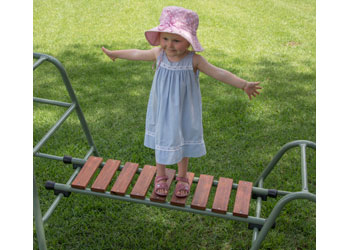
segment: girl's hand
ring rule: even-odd
[[[111,61],[112,59],[114,62],[117,57],[114,55],[113,55],[112,51],[109,50],[103,47],[102,46],[102,50],[109,58],[110,56]]]
[[[263,88],[259,86],[257,86],[261,83],[259,82],[246,82],[246,84],[244,88],[243,89],[244,91],[248,96],[251,101],[252,97],[251,96],[257,97],[256,96],[257,94],[261,94],[256,90],[261,89]]]

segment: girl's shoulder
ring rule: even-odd
[[[204,57],[198,54],[194,53],[192,61],[193,65],[193,66],[197,67],[201,62],[206,61]]]
[[[162,51],[162,48],[160,47],[154,47],[156,48],[152,48],[151,51],[153,52],[156,59],[158,58]]]

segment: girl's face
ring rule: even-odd
[[[175,58],[181,58],[187,51],[190,45],[190,44],[186,39],[179,35],[170,33],[166,33],[162,32],[161,34],[160,32],[160,45],[164,51],[165,51],[167,56]]]

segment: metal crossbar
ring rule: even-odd
[[[50,100],[34,97],[33,100],[35,102],[54,105],[65,107],[70,107],[66,112],[60,119],[42,139],[34,148],[33,152],[34,156],[44,144],[47,140],[58,128],[65,120],[70,115],[73,110],[75,110],[88,142],[89,146],[93,148],[95,155],[99,155],[99,154],[93,140],[91,135],[86,121],[78,101],[67,74],[62,64],[55,58],[51,56],[44,54],[37,53],[33,53],[33,58],[38,59],[33,66],[33,70],[37,69],[45,60],[51,63],[57,68],[61,75],[62,79],[70,98],[72,102],[71,104],[53,100]]]
[[[282,209],[290,202],[297,199],[305,199],[316,203],[316,195],[309,192],[307,178],[306,148],[316,149],[316,144],[312,142],[303,140],[294,141],[286,144],[281,148],[254,183],[252,190],[252,194],[256,199],[256,207],[255,216],[241,217],[229,212],[222,214],[216,213],[207,208],[203,210],[194,209],[190,206],[186,205],[182,207],[173,205],[166,201],[162,203],[152,201],[148,198],[142,199],[137,199],[127,195],[122,196],[113,194],[107,191],[101,193],[92,191],[90,188],[80,189],[71,187],[73,181],[83,167],[89,157],[93,154],[98,156],[98,152],[93,141],[83,114],[63,66],[58,60],[50,56],[38,53],[34,53],[34,58],[38,59],[33,66],[33,71],[45,61],[53,63],[61,74],[63,81],[70,96],[72,103],[50,100],[34,97],[35,102],[59,106],[68,108],[62,116],[35,146],[33,150],[33,155],[37,157],[66,162],[66,158],[62,156],[57,156],[39,152],[39,150],[52,135],[75,109],[89,144],[90,148],[83,159],[79,158],[69,157],[69,163],[73,164],[75,170],[66,183],[50,183],[49,188],[54,190],[58,193],[56,198],[43,217],[40,208],[38,193],[35,178],[33,180],[33,191],[34,213],[39,249],[46,249],[46,243],[44,229],[43,225],[53,213],[63,196],[67,195],[72,192],[85,195],[89,195],[153,206],[193,213],[225,219],[234,220],[249,223],[253,232],[251,250],[259,249],[268,232],[273,226]],[[265,180],[285,153],[293,147],[300,147],[301,151],[301,191],[293,192],[281,190],[267,189],[263,187]],[[262,201],[266,199],[267,196],[272,197],[283,196],[277,203],[267,218],[261,218]],[[239,185],[233,182],[232,189],[237,190]],[[218,181],[214,180],[211,186],[218,186]],[[194,177],[193,182],[198,183],[200,178]],[[102,162],[98,167],[103,168],[106,163]],[[138,168],[137,173],[141,173],[142,168]],[[118,170],[122,170],[125,166],[121,166]]]

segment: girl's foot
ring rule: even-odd
[[[159,196],[167,196],[169,188],[166,182],[168,178],[167,176],[156,176],[155,181],[155,193]]]
[[[179,198],[183,198],[188,196],[190,192],[189,184],[188,179],[187,177],[176,177],[177,182],[178,180],[175,190],[175,195]]]

